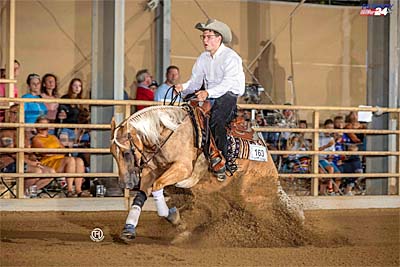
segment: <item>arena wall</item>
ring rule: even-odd
[[[289,24],[280,31],[297,3],[289,3],[262,1],[241,1],[225,0],[221,1],[199,0],[199,4],[208,15],[224,21],[231,26],[234,37],[232,46],[243,58],[245,64],[249,64],[256,56],[268,40],[277,36],[272,45],[262,54],[261,59],[252,69],[276,104],[291,102],[301,105],[355,106],[366,103],[366,62],[367,36],[367,18],[359,15],[360,7],[344,7],[304,4],[292,20],[292,40],[295,92],[293,93],[287,79],[291,75],[290,40]],[[22,62],[22,72],[18,79],[18,84],[21,94],[26,93],[25,78],[29,73],[35,72],[42,75],[49,71],[59,75],[61,93],[65,92],[71,78],[76,77],[83,79],[85,88],[90,88],[91,32],[91,1],[16,1],[16,58]],[[155,33],[154,12],[144,11],[144,1],[138,0],[126,1],[125,48],[125,86],[130,89],[137,69],[147,68],[154,73],[155,69]],[[171,63],[181,67],[182,80],[188,79],[195,59],[202,50],[199,34],[193,27],[197,22],[206,20],[205,16],[194,1],[172,0],[171,21]],[[7,60],[7,44],[2,37],[1,48],[0,66],[4,67]],[[1,36],[5,36],[7,5],[2,1],[2,19]],[[251,83],[251,78],[247,75],[247,81]],[[129,90],[130,94],[134,96],[134,90]],[[263,102],[269,103],[264,95]]]

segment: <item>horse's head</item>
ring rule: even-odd
[[[141,158],[142,156],[141,151],[143,151],[143,144],[137,134],[136,129],[128,125],[127,121],[125,121],[116,127],[114,117],[111,123],[111,143],[110,150],[117,163],[119,170],[119,183],[122,188],[127,188],[131,189],[138,185],[140,177],[139,177]]]

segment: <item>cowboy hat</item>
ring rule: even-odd
[[[228,25],[215,19],[207,19],[209,20],[205,23],[197,23],[195,26],[196,29],[203,31],[207,30],[211,30],[215,32],[218,32],[222,37],[223,43],[227,44],[231,42],[232,40],[232,34],[230,29]]]

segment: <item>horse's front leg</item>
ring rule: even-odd
[[[152,194],[157,208],[158,215],[161,217],[165,217],[168,221],[174,225],[179,225],[180,221],[179,211],[175,207],[169,208],[168,207],[165,200],[163,190],[164,186],[173,185],[189,177],[193,171],[193,167],[191,162],[183,161],[175,162],[154,182],[153,186],[153,190]]]
[[[193,170],[193,166],[191,161],[185,161],[181,161],[172,163],[170,167],[156,179],[153,185],[153,192],[161,189],[169,185],[173,185],[177,183],[186,179],[191,176]]]
[[[122,240],[129,241],[135,239],[136,235],[136,227],[138,223],[142,208],[144,204],[147,199],[149,190],[154,181],[156,176],[149,171],[145,170],[142,177],[141,182],[140,189],[136,195],[134,199],[130,210],[126,220],[125,226],[120,236]]]
[[[144,204],[147,199],[147,195],[144,191],[140,190],[136,195],[133,201],[133,203],[126,220],[125,226],[120,236],[122,240],[129,241],[135,239],[136,235],[136,227],[138,223],[142,208]]]

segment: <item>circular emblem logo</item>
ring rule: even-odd
[[[91,231],[90,238],[91,240],[95,242],[100,242],[104,239],[104,235],[103,231],[99,228],[95,228]]]

